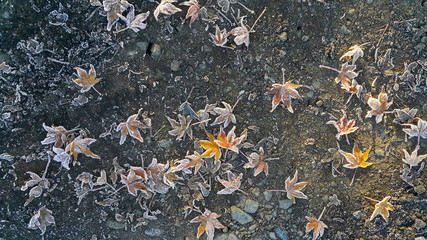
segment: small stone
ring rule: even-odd
[[[231,209],[231,213],[232,219],[238,222],[243,225],[253,221],[253,218],[248,214],[243,211],[235,206],[232,206]]]
[[[415,219],[415,222],[413,226],[418,232],[424,228],[426,227],[426,223],[423,220],[419,219]]]
[[[269,232],[269,238],[275,240],[277,240],[277,238],[274,232]]]
[[[251,199],[247,199],[249,200],[246,200],[245,206],[245,210],[244,211],[248,213],[254,213],[258,210],[259,204],[258,202]]]
[[[215,240],[239,240],[239,238],[233,233],[225,233],[221,234],[216,237],[215,236]]]
[[[279,238],[281,240],[289,240],[289,237],[287,231],[282,229],[283,228],[276,227],[275,229],[274,227],[274,232],[277,238]]]
[[[125,223],[122,223],[115,221],[108,220],[107,222],[107,226],[110,228],[118,230],[123,229],[127,226],[126,225]]]
[[[162,141],[159,143],[159,147],[162,148],[170,148],[170,147],[173,143],[173,141],[172,141],[164,140],[166,141]]]
[[[279,35],[279,39],[282,41],[287,41],[287,32],[284,32]]]
[[[344,24],[341,28],[341,32],[346,35],[350,34],[351,32]]]
[[[144,41],[145,42],[138,42],[137,41],[136,46],[141,49],[141,52],[146,53],[148,48],[149,43]]]
[[[307,42],[309,40],[309,36],[308,35],[304,35],[302,38],[302,41]]]
[[[173,72],[178,71],[181,64],[181,62],[177,60],[173,60],[171,63],[170,67]]]
[[[265,200],[268,202],[270,201],[272,197],[272,193],[267,191],[264,191],[264,194],[263,192]]]
[[[287,199],[283,200],[279,200],[279,208],[286,210],[292,206],[293,204],[293,202],[291,200]]]
[[[151,50],[151,55],[152,57],[156,57],[160,56],[161,52],[161,47],[160,45],[156,43],[157,44],[153,44],[150,50]]]
[[[306,96],[308,97],[306,98],[312,98],[314,96],[314,92],[313,91],[309,91]]]
[[[372,4],[373,2],[373,0],[366,0],[367,5],[368,4]]]
[[[312,88],[319,89],[321,85],[322,84],[318,81],[314,81],[312,85],[314,87]]]
[[[377,149],[375,149],[375,156],[377,157],[381,157],[381,158],[385,156],[385,153],[383,149],[379,148]]]
[[[318,100],[316,103],[316,106],[321,107],[323,105],[323,101],[322,100]]]

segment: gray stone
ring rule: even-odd
[[[239,238],[233,233],[224,233],[222,234],[221,234],[214,238],[214,240],[239,240]]]
[[[351,33],[351,31],[347,28],[348,27],[344,25],[341,27],[341,31],[342,33],[347,35]]]
[[[272,193],[267,191],[264,191],[264,194],[263,192],[265,200],[268,202],[270,201],[272,197]]]
[[[269,238],[274,240],[278,239],[277,238],[274,232],[269,232]]]
[[[149,43],[144,41],[145,42],[137,42],[136,45],[139,49],[140,47],[141,52],[146,53],[148,48]]]
[[[258,202],[251,199],[247,199],[249,200],[246,200],[245,206],[245,210],[244,211],[248,213],[254,213],[258,210],[259,206],[259,203]]]
[[[177,60],[173,60],[171,63],[170,67],[172,71],[178,71],[181,64],[181,62]]]
[[[381,157],[381,158],[385,156],[385,153],[383,149],[379,148],[377,149],[376,147],[375,152],[375,156],[377,157]]]
[[[415,223],[414,223],[413,227],[416,228],[417,231],[419,231],[426,227],[426,223],[423,220],[419,219],[415,219]]]
[[[318,81],[314,81],[312,85],[314,87],[312,88],[319,89],[321,87],[321,83]]]
[[[156,43],[157,44],[153,44],[151,48],[151,56],[156,57],[160,56],[161,52],[161,47],[160,45]]]
[[[126,224],[124,223],[122,223],[115,221],[108,220],[107,222],[107,226],[110,228],[118,230],[120,229],[124,229],[126,226]]]
[[[312,98],[314,96],[314,92],[313,91],[309,91],[306,96],[308,97],[306,98]]]
[[[302,41],[307,42],[309,40],[309,36],[308,35],[304,35],[302,38]]]
[[[275,227],[277,228],[274,228],[274,232],[277,238],[279,238],[281,240],[289,240],[289,237],[287,231],[279,227]]]
[[[284,32],[279,35],[279,39],[282,41],[286,41],[287,39],[287,32]]]
[[[237,207],[236,206],[232,206],[231,209],[231,213],[232,219],[238,222],[243,225],[253,221],[253,218],[248,214],[243,211]]]
[[[292,206],[293,204],[293,202],[291,200],[287,199],[283,200],[279,200],[279,208],[286,210]]]
[[[173,143],[173,141],[165,140],[167,141],[163,141],[159,143],[159,147],[164,148],[169,148]]]
[[[372,4],[373,2],[373,0],[366,0],[367,5],[368,4]]]

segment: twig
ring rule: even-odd
[[[68,62],[61,61],[53,58],[47,57],[48,60],[53,62],[62,64],[67,65],[71,64]]]
[[[389,26],[389,24],[387,24],[378,42],[376,46],[377,49],[380,44],[383,38],[385,33]]]
[[[249,31],[250,33],[252,31],[255,25],[264,13],[266,11],[266,7],[265,7],[261,14],[259,16],[254,23]]]
[[[376,200],[369,197],[364,196],[364,198],[371,200],[371,201],[380,202],[379,200]]]

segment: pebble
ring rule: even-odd
[[[319,89],[321,85],[322,84],[318,81],[314,81],[312,85],[314,87],[312,88]]]
[[[353,212],[353,216],[357,219],[359,220],[360,219],[366,216],[365,215],[362,211],[358,210],[360,211],[357,211]]]
[[[277,227],[275,229],[274,227],[274,232],[277,238],[279,238],[281,240],[289,240],[289,237],[287,231],[282,229],[283,228]]]
[[[269,234],[269,238],[274,240],[278,239],[277,238],[274,232],[270,232]]]
[[[312,98],[314,96],[314,92],[313,91],[309,91],[306,96],[308,97],[306,98]]]
[[[381,157],[381,158],[385,156],[385,153],[383,149],[379,148],[380,149],[375,149],[375,156],[377,157]]]
[[[415,219],[415,222],[413,226],[418,232],[424,228],[426,227],[426,223],[423,220],[419,219]]]
[[[282,41],[287,41],[287,32],[284,32],[279,35],[279,39]]]
[[[181,64],[181,62],[177,60],[173,60],[171,63],[170,67],[173,72],[178,71]]]
[[[372,4],[373,2],[373,0],[366,0],[367,5],[368,4]]]
[[[137,41],[136,46],[141,49],[141,52],[146,53],[148,48],[149,43],[144,41],[145,42],[138,42]]]
[[[323,105],[323,101],[322,100],[318,100],[316,103],[316,106],[321,107]]]
[[[215,240],[239,240],[239,238],[233,233],[223,233],[225,234],[221,234],[216,237],[215,236]]]
[[[158,143],[159,147],[164,148],[170,148],[173,143],[173,141],[167,140],[163,141],[162,140],[159,144]]]
[[[160,45],[156,43],[157,44],[153,44],[151,48],[151,55],[152,57],[156,57],[160,56],[161,52],[161,47]]]
[[[309,36],[308,35],[304,35],[302,38],[302,41],[307,42],[309,40]]]
[[[157,228],[153,228],[145,230],[145,232],[144,233],[149,236],[158,236],[162,235],[163,231],[161,229]]]
[[[258,202],[251,199],[247,199],[249,200],[246,200],[245,206],[245,210],[243,210],[247,213],[254,213],[258,210],[259,206],[259,203]]]
[[[243,225],[253,221],[254,219],[248,214],[243,211],[237,207],[236,206],[232,206],[231,209],[231,213],[232,219],[238,222]]]
[[[344,24],[341,28],[341,32],[346,35],[350,34],[351,32]]]
[[[283,200],[279,200],[279,208],[286,210],[292,206],[293,204],[293,202],[291,200],[287,199]]]
[[[264,191],[264,194],[263,192],[265,200],[268,202],[270,201],[272,197],[272,193],[267,191]]]
[[[124,229],[126,225],[125,223],[121,223],[116,221],[112,221],[111,220],[107,221],[107,226],[110,228],[118,230],[123,229]]]

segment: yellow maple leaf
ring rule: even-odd
[[[356,169],[354,173],[352,181],[349,185],[352,185],[354,181],[357,168],[361,167],[364,168],[373,164],[374,163],[370,163],[366,162],[372,146],[364,153],[362,153],[357,144],[355,144],[353,149],[353,153],[348,153],[341,150],[338,151],[346,158],[346,159],[348,163],[344,165],[345,168]]]
[[[101,95],[93,86],[101,80],[100,78],[96,78],[96,72],[94,67],[91,63],[89,73],[85,70],[78,67],[74,67],[77,71],[78,79],[73,80],[76,84],[82,87],[83,88],[79,91],[82,93],[89,91],[92,87],[99,95]]]
[[[206,134],[208,135],[209,140],[201,140],[197,142],[206,150],[201,156],[202,157],[211,158],[209,157],[215,156],[215,163],[220,159],[221,155],[221,150],[219,146],[215,141],[216,140],[214,136],[208,132],[206,130]],[[219,135],[218,138],[219,140]]]
[[[391,196],[387,196],[381,201],[380,201],[366,197],[364,197],[373,201],[377,201],[378,202],[375,206],[375,209],[370,218],[370,222],[371,221],[379,214],[383,217],[386,222],[388,222],[389,212],[394,210],[394,208],[388,201],[390,200]]]

